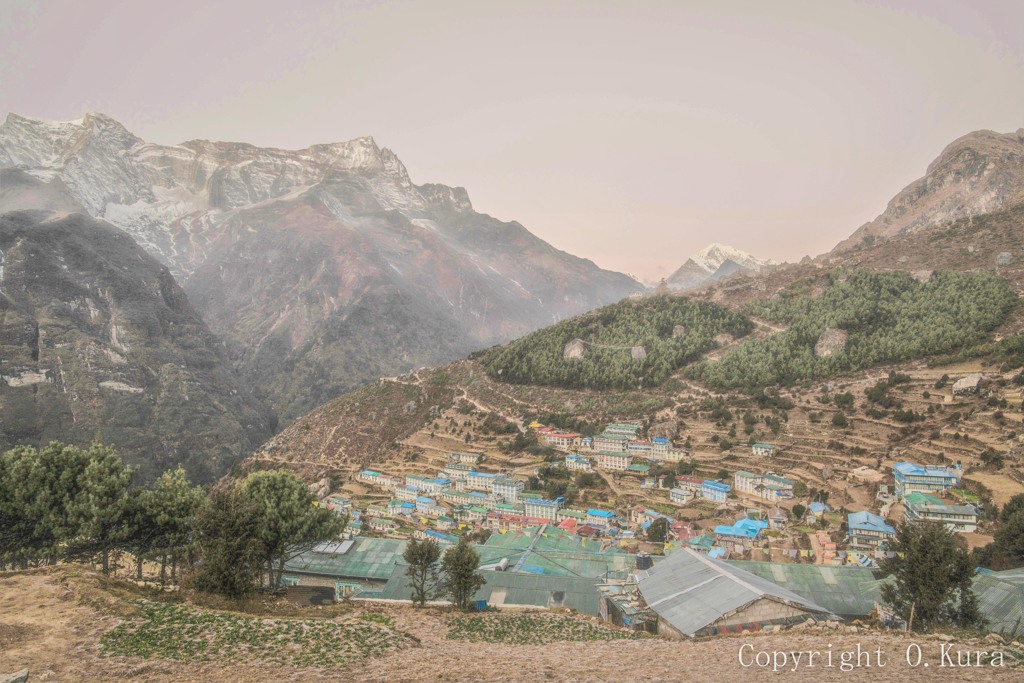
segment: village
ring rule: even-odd
[[[899,524],[937,521],[976,544],[982,503],[963,483],[964,468],[959,461],[940,465],[900,461],[885,468],[851,467],[847,479],[871,495],[845,496],[837,505],[833,488],[814,488],[785,474],[783,445],[758,441],[732,449],[713,478],[696,474],[709,468],[683,433],[668,434],[639,420],[617,420],[592,436],[534,422],[523,426],[539,457],[507,457],[492,449],[414,450],[394,468],[361,469],[340,491],[322,492],[321,504],[348,518],[346,540],[317,547],[288,562],[285,580],[289,585],[341,599],[406,601],[411,593],[401,556],[408,539],[431,539],[445,546],[469,539],[480,556],[486,585],[477,596],[479,606],[531,609],[564,607],[629,628],[683,638],[787,627],[808,623],[870,620],[897,627],[900,620],[881,603],[881,581],[875,573]],[[980,605],[992,630],[1024,630],[1012,617],[1024,606],[1024,575],[1019,571],[979,573],[974,582]],[[703,608],[695,611],[683,595],[699,589]]]

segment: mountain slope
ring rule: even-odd
[[[666,280],[666,284],[673,289],[682,290],[694,289],[710,281],[715,281],[736,273],[744,271],[759,273],[773,265],[772,261],[755,257],[738,249],[717,243],[712,243],[691,257]]]
[[[124,232],[81,214],[62,215],[39,212],[11,212],[0,218],[0,450],[24,443],[40,445],[54,439],[86,445],[96,438],[114,446],[129,464],[140,466],[142,476],[150,479],[166,469],[182,465],[195,481],[212,481],[223,474],[272,432],[264,412],[239,384],[219,341],[210,333],[166,268],[142,251]]]
[[[245,375],[258,385],[285,421],[357,385],[426,364],[441,363],[642,290],[638,282],[552,248],[517,223],[506,223],[474,211],[465,190],[441,185],[414,185],[400,159],[368,138],[292,151],[258,148],[245,144],[193,141],[170,147],[145,143],[108,117],[93,113],[74,123],[40,122],[11,114],[0,128],[0,163],[62,187],[89,212],[119,226],[172,270],[213,330],[226,338]]]
[[[1024,127],[1013,133],[1002,134],[989,131],[976,131],[961,137],[946,147],[937,159],[930,164],[924,176],[906,187],[890,201],[885,211],[874,220],[862,226],[833,250],[834,254],[908,234],[924,228],[946,224],[958,219],[989,213],[1024,201]]]

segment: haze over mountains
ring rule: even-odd
[[[200,480],[217,477],[275,430],[350,389],[418,367],[437,365],[643,291],[639,282],[548,246],[516,222],[504,222],[474,211],[465,189],[412,182],[398,157],[368,137],[292,151],[196,140],[172,147],[145,143],[111,118],[93,113],[78,121],[57,123],[10,115],[0,127],[0,213],[6,212],[0,232],[0,344],[5,350],[0,372],[0,446],[58,438],[86,442],[99,435],[154,472],[181,462]],[[666,283],[681,291],[726,279],[759,286],[709,289],[706,295],[731,307],[789,286],[795,277],[833,262],[913,269],[990,269],[998,259],[1012,280],[1023,257],[1011,236],[1019,233],[1019,213],[1005,213],[978,237],[978,249],[963,253],[953,237],[916,239],[958,218],[990,216],[1024,201],[1024,132],[1002,135],[981,130],[957,140],[876,219],[814,264],[783,267],[722,244],[712,244],[690,258]],[[902,257],[898,240],[913,238],[913,258]]]
[[[440,363],[642,290],[638,282],[551,247],[516,222],[504,222],[474,211],[465,189],[438,185],[414,185],[396,155],[367,137],[295,151],[258,148],[247,144],[191,141],[173,147],[147,143],[107,116],[92,113],[74,122],[46,122],[10,114],[0,128],[0,166],[17,169],[42,183],[3,199],[3,208],[50,208],[68,212],[70,202],[120,228],[170,269],[213,331],[225,338],[244,378],[286,422],[352,387],[417,366]]]
[[[875,224],[903,225],[885,239],[862,241],[798,264],[775,265],[753,258],[743,270],[728,265],[741,263],[749,255],[715,243],[690,259],[668,285],[700,289],[689,297],[748,313],[750,304],[786,301],[788,297],[819,296],[834,282],[844,282],[856,270],[910,272],[918,281],[929,282],[935,270],[972,274],[1006,283],[1016,296],[1024,299],[1024,179],[1014,141],[1017,134],[1003,136],[984,131],[962,137],[931,165],[926,175],[901,192]],[[458,363],[383,385],[371,394],[357,391],[318,409],[278,435],[252,457],[257,462],[285,463],[303,474],[345,473],[396,458],[394,442],[410,443],[417,431],[431,432],[426,415],[403,412],[406,401],[420,406],[439,405],[443,409],[465,397],[486,414],[489,409],[504,416],[563,415],[570,422],[600,423],[611,419],[668,419],[664,413],[652,413],[660,395],[673,419],[675,405],[707,387],[681,367],[665,385],[642,390],[554,388],[517,378],[508,383],[498,374],[485,379],[487,358],[522,345],[518,342]],[[566,355],[557,327],[536,334],[531,357],[517,359],[523,367],[546,369],[559,362],[580,364]],[[712,360],[785,331],[787,324],[759,324],[758,331],[741,339],[723,337],[723,347],[706,355]],[[612,306],[570,322],[597,335],[616,326],[629,306]],[[349,425],[349,436],[368,405],[387,430],[387,441],[367,435],[340,437],[336,425]],[[627,368],[634,345],[644,343],[640,330],[629,327],[621,340],[600,343]],[[994,337],[1013,343],[1024,330],[1024,319],[1018,306],[1000,320]],[[649,318],[661,336],[693,333],[687,327],[656,313]],[[871,386],[880,374],[876,367],[836,379],[837,384]],[[961,350],[965,358],[993,354],[998,368],[1000,345]],[[665,363],[649,343],[634,363]],[[828,433],[817,423],[793,438],[812,440]],[[880,310],[845,324],[876,324]],[[716,284],[710,276],[723,268],[735,276]],[[978,455],[981,442],[973,442],[963,455]],[[804,321],[797,332],[807,334],[807,322],[835,324],[831,321]],[[914,357],[908,364],[920,368],[928,359]],[[603,361],[601,370],[617,371],[613,362]],[[816,348],[817,333],[805,340],[811,349]],[[899,437],[902,423],[893,423],[893,438]],[[1003,141],[996,151],[992,139]],[[761,387],[768,393],[778,387]]]

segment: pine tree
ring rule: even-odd
[[[74,537],[76,530],[68,512],[79,491],[80,479],[88,464],[87,454],[75,447],[52,441],[46,448],[39,451],[31,447],[19,447],[3,453],[0,471],[0,516],[4,518],[4,529],[0,534],[0,551],[9,563],[22,567],[44,563],[54,564],[63,555],[66,544]]]
[[[403,555],[403,559],[408,564],[406,575],[410,580],[413,593],[413,602],[422,607],[435,591],[437,582],[439,561],[441,557],[441,549],[438,543],[429,539],[422,541],[414,539],[409,542]]]
[[[981,621],[971,583],[974,568],[964,540],[949,530],[942,523],[905,524],[899,527],[890,548],[897,555],[882,562],[882,572],[893,577],[893,581],[882,585],[882,599],[908,622],[913,612],[914,624],[925,630],[939,624],[952,624],[962,627],[976,627]]]
[[[68,502],[68,515],[75,527],[75,536],[70,541],[68,550],[70,557],[94,560],[98,558],[104,574],[110,574],[112,555],[126,538],[131,509],[131,486],[133,473],[113,450],[95,442],[86,454],[88,463],[79,478],[77,495]]]
[[[469,611],[473,604],[473,599],[477,591],[485,585],[486,581],[477,571],[480,560],[479,554],[471,547],[464,537],[458,545],[451,547],[446,551],[442,560],[443,586],[444,592],[455,606],[462,611]]]
[[[253,473],[242,484],[243,492],[257,505],[261,512],[258,529],[267,575],[267,586],[278,587],[286,562],[322,542],[339,537],[347,521],[324,507],[319,507],[315,497],[306,484],[290,473],[280,470]]]
[[[202,489],[191,485],[183,469],[179,468],[172,472],[166,472],[157,479],[150,488],[142,490],[135,496],[131,519],[128,546],[136,558],[136,578],[142,577],[142,562],[147,556],[160,561],[160,581],[165,582],[169,564],[171,581],[177,580],[177,567],[189,557],[192,544],[192,534],[196,516],[204,501],[205,495]]]
[[[196,540],[201,558],[195,584],[199,589],[235,598],[242,597],[253,591],[260,576],[264,557],[263,546],[260,540],[260,527],[262,512],[260,506],[237,486],[220,486],[211,491],[197,517],[195,527]]]

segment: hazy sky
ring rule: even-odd
[[[982,127],[1004,132],[1024,127],[1024,1],[806,2],[530,2],[455,1],[407,2],[60,0],[0,0],[0,111],[67,121],[92,110],[106,112],[147,140],[167,144],[202,137],[289,148],[372,135],[404,160],[414,181],[465,186],[478,210],[521,223],[559,248],[647,279],[668,275],[693,252],[714,240],[781,261],[821,253],[882,211],[889,198],[919,176],[949,141]]]

